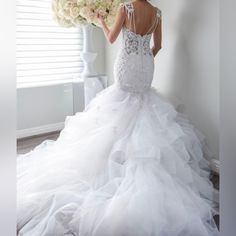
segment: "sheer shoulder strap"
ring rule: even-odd
[[[127,12],[128,18],[132,17],[132,15],[134,12],[134,8],[132,2],[123,2],[125,3],[121,3],[120,6],[125,8],[126,12]]]
[[[123,2],[125,3],[121,3],[120,6],[125,8],[125,10],[126,10],[129,22],[130,28],[132,28],[132,23],[133,25],[133,29],[135,33],[136,31],[135,19],[133,3],[131,2]]]
[[[156,8],[157,12],[157,16],[158,18],[162,18],[162,13],[160,9],[158,8]]]
[[[147,33],[148,34],[155,31],[157,27],[159,24],[160,20],[162,16],[161,15],[161,11],[157,8],[156,7],[156,12],[157,10],[155,20],[154,22],[149,29]]]

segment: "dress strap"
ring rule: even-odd
[[[130,27],[131,29],[133,24],[133,29],[136,34],[135,16],[133,4],[132,2],[125,2],[120,4],[122,8],[123,7],[124,7],[127,13],[128,19],[129,21]]]
[[[151,27],[149,29],[147,33],[148,34],[155,31],[157,27],[158,26],[162,16],[161,13],[161,12],[157,7],[156,9],[157,11],[155,21]]]
[[[162,17],[162,13],[160,9],[156,8],[157,12],[157,14],[156,14],[159,19],[163,18]]]

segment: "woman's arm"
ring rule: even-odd
[[[161,48],[162,46],[162,21],[160,17],[159,20],[159,21],[157,26],[153,34],[154,38],[153,36],[154,42],[154,46],[152,48],[152,52],[154,56],[155,57]]]
[[[118,36],[122,28],[125,21],[125,11],[123,6],[122,6],[118,9],[118,13],[117,13],[114,25],[113,25],[111,30],[110,31],[106,24],[102,16],[98,16],[98,18],[104,33],[107,39],[110,43],[114,43]]]

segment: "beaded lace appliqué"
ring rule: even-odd
[[[119,54],[115,64],[115,78],[118,85],[122,90],[133,93],[138,94],[142,93],[149,90],[153,79],[154,67],[154,61],[152,52],[150,48],[150,42],[152,34],[147,34],[143,36],[132,31],[125,27],[123,27],[123,40],[122,47]],[[126,3],[122,4],[125,8],[130,20],[134,19],[134,9],[132,3]]]
[[[125,27],[124,26],[123,31],[125,31],[124,35],[125,37],[124,41],[125,47],[125,51],[129,54],[133,53],[138,55],[139,54],[141,53],[145,55],[149,55],[152,56],[152,53],[150,49],[150,42],[151,34],[147,34],[143,36],[140,35],[133,32]],[[128,17],[131,21],[134,20],[134,10],[133,5],[131,2],[127,2],[120,5],[123,7],[125,7],[126,11],[127,11]],[[158,10],[157,12],[158,16],[160,13]],[[135,23],[134,26],[135,28]]]
[[[143,55],[148,55],[152,56],[152,53],[150,47],[150,43],[151,35],[147,35],[143,36],[136,34],[133,32],[125,28],[123,29],[124,33],[124,41],[125,51],[129,54],[133,53],[137,55],[141,53],[145,54]]]
[[[140,35],[136,34],[125,28],[123,28],[123,45],[120,52],[116,62],[115,71],[116,80],[121,88],[126,91],[133,93],[138,93],[146,91],[151,87],[151,83],[153,78],[153,74],[154,66],[153,55],[150,48],[150,43],[151,35],[146,35],[143,37]]]
[[[132,36],[132,34],[127,33],[127,36],[125,40],[125,49],[127,53],[127,54],[134,53],[138,54],[139,44],[139,43],[138,39]],[[128,33],[128,30],[127,31]]]

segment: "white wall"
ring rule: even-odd
[[[51,86],[24,88],[17,89],[17,127],[18,133],[23,134],[23,136],[28,133],[36,133],[40,130],[48,129],[48,130],[56,128],[61,127],[67,115],[71,115],[78,111],[82,111],[84,102],[83,97],[83,88],[82,83],[67,83],[65,84]],[[94,49],[98,54],[95,65],[98,74],[105,74],[105,40],[103,34],[101,30],[95,27],[93,40],[94,42]]]
[[[66,115],[73,115],[73,88],[71,83],[59,85],[51,86],[39,87],[29,88],[22,88],[17,90],[17,130],[23,130],[31,128],[39,127],[51,124],[57,124],[63,122]]]
[[[219,13],[219,2],[215,0],[180,0],[176,1],[168,0],[151,1],[154,5],[158,5],[163,14],[163,47],[159,54],[155,60],[155,71],[153,85],[164,94],[170,98],[175,104],[186,104],[180,108],[189,116],[191,121],[206,137],[207,143],[215,158],[219,160],[219,73],[218,69],[219,61]],[[113,66],[116,54],[121,42],[121,37],[113,46],[106,44],[106,64],[107,72],[111,84],[113,81]]]

